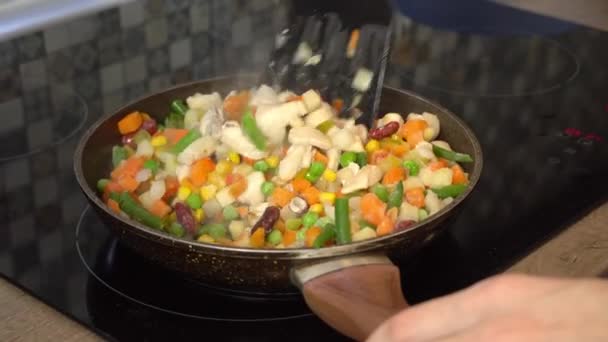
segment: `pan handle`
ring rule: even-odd
[[[406,301],[402,294],[399,269],[384,255],[378,254],[365,254],[359,255],[340,257],[309,264],[298,265],[293,268],[290,275],[293,283],[300,288],[307,304],[315,314],[335,329],[345,335],[358,341],[363,341],[383,322],[390,317],[408,306]]]

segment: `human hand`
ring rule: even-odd
[[[461,291],[411,307],[401,312],[382,324],[369,338],[367,342],[413,341],[417,342],[506,341],[608,341],[608,281],[596,279],[568,279],[546,278],[518,275],[501,275],[481,282]]]

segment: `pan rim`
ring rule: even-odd
[[[226,255],[248,259],[270,258],[277,259],[304,259],[309,260],[326,258],[373,251],[396,242],[415,231],[425,226],[431,225],[464,202],[475,189],[481,176],[483,165],[483,154],[481,145],[470,127],[459,117],[449,110],[429,99],[411,91],[385,85],[382,89],[412,97],[426,103],[447,115],[456,122],[460,130],[473,145],[474,163],[469,179],[469,185],[466,191],[445,207],[422,222],[417,223],[407,230],[368,240],[317,249],[307,248],[292,248],[278,249],[233,247],[187,240],[173,237],[164,232],[150,228],[134,220],[122,217],[111,211],[101,200],[94,190],[88,185],[84,176],[82,161],[84,149],[91,137],[107,120],[142,100],[157,96],[171,91],[205,82],[221,81],[229,79],[238,80],[244,78],[251,77],[251,75],[236,74],[238,75],[227,75],[180,84],[140,97],[126,104],[113,112],[103,115],[86,130],[79,140],[74,156],[74,172],[79,186],[91,204],[104,211],[104,213],[132,229],[134,234],[154,242],[186,250],[205,254],[222,256]]]

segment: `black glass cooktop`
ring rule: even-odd
[[[107,338],[119,340],[199,340],[209,336],[231,341],[338,340],[345,339],[312,315],[298,294],[271,297],[226,291],[181,277],[148,263],[117,242],[89,208],[74,179],[72,167],[74,149],[82,130],[103,114],[140,95],[177,83],[239,71],[260,70],[270,50],[266,37],[281,25],[282,4],[273,1],[239,2],[210,0],[198,2],[150,1],[92,15],[87,20],[99,23],[92,36],[60,47],[48,32],[38,32],[6,43],[14,54],[0,53],[0,116],[0,216],[2,223],[0,242],[0,273],[10,281]],[[506,268],[523,255],[606,200],[608,164],[608,65],[608,33],[485,3],[480,13],[434,8],[409,0],[395,26],[395,41],[385,81],[392,86],[413,90],[442,104],[464,119],[477,134],[484,152],[484,171],[476,190],[442,236],[401,266],[405,297],[413,303],[449,293]]]

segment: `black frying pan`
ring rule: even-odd
[[[385,87],[382,94],[381,113],[396,112],[406,115],[411,112],[431,112],[437,115],[441,123],[440,139],[448,141],[454,149],[472,155],[475,162],[462,165],[470,179],[469,188],[444,209],[408,230],[370,240],[319,249],[261,249],[239,248],[179,239],[117,215],[107,208],[95,190],[98,179],[107,177],[112,168],[111,153],[112,146],[120,143],[121,137],[117,129],[117,123],[125,114],[137,110],[145,112],[158,120],[164,119],[169,102],[175,99],[185,98],[197,92],[206,93],[217,91],[224,95],[233,89],[249,88],[254,85],[254,77],[223,77],[181,85],[139,99],[100,119],[85,132],[76,150],[74,168],[79,184],[90,203],[107,226],[124,244],[143,256],[163,266],[216,286],[235,290],[270,293],[292,292],[295,285],[301,290],[308,304],[315,313],[329,324],[346,335],[359,340],[364,339],[385,319],[406,306],[401,290],[399,270],[391,261],[406,258],[431,240],[444,227],[440,224],[451,216],[468,196],[478,181],[482,168],[482,154],[479,142],[465,123],[449,111],[411,92]]]

